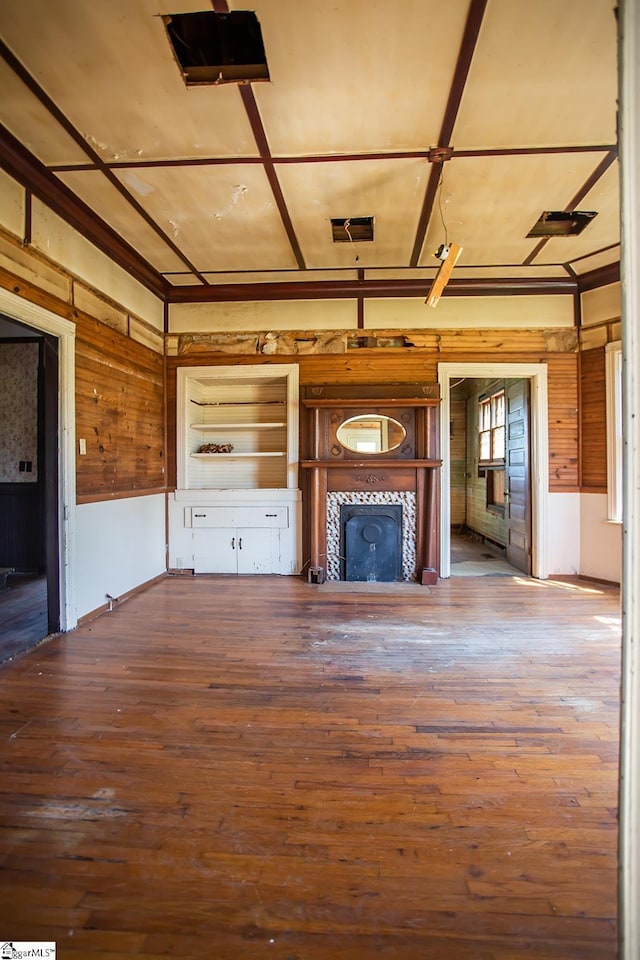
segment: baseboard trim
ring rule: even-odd
[[[89,622],[106,613],[111,612],[122,603],[136,595],[145,591],[155,584],[168,577],[166,571],[135,587],[118,597],[113,597],[104,604],[90,612],[78,618],[77,626],[81,626]]]

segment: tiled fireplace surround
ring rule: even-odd
[[[416,581],[416,496],[412,491],[367,491],[363,492],[349,491],[328,492],[326,506],[326,539],[327,545],[326,568],[326,579],[330,581],[340,580],[340,506],[345,504],[354,505],[370,505],[400,504],[402,508],[402,580],[407,581]]]

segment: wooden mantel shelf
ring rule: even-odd
[[[398,469],[415,468],[432,469],[441,468],[442,460],[424,459],[397,459],[393,460],[387,459],[371,459],[365,460],[331,460],[317,459],[301,461],[300,466],[307,469],[320,468],[329,469],[334,468],[366,470],[377,469]]]
[[[397,407],[401,408],[436,407],[440,406],[440,400],[436,398],[411,398],[388,398],[374,399],[368,398],[364,399],[306,398],[302,402],[305,407],[312,408],[360,408],[365,407],[371,411],[379,407]]]

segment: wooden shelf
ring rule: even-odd
[[[235,423],[227,422],[206,424],[202,423],[191,423],[190,428],[199,432],[214,432],[218,430],[234,429],[238,430],[247,429],[259,429],[282,428],[287,426],[286,421],[280,421],[276,422],[247,422]]]
[[[282,457],[286,456],[284,451],[270,451],[268,452],[208,453],[194,453],[190,454],[191,458],[206,460],[234,460],[242,458]]]

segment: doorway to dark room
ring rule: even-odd
[[[58,514],[58,338],[0,315],[0,663],[11,659],[60,629],[59,533]]]

